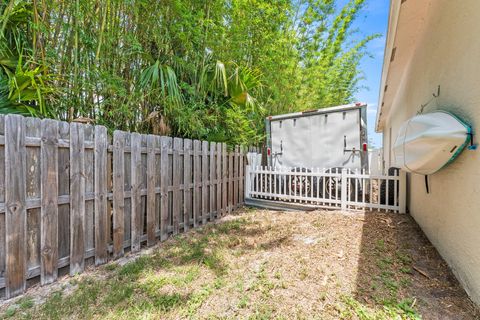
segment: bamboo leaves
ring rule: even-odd
[[[182,102],[182,97],[178,86],[176,74],[172,68],[166,65],[162,65],[158,59],[154,64],[144,69],[141,74],[140,81],[140,85],[142,89],[147,90],[159,90],[162,98],[167,99],[167,98],[171,101],[177,106],[181,106]]]
[[[51,0],[7,0],[0,3],[0,112],[25,114],[69,120],[79,117],[87,117],[112,129],[171,134],[197,139],[210,139],[235,143],[257,143],[263,139],[263,124],[265,115],[297,111],[351,101],[362,79],[359,61],[366,55],[365,47],[372,36],[356,42],[351,41],[351,26],[366,0],[350,0],[341,8],[336,0],[238,0],[224,1],[174,0],[170,1],[78,0],[69,1]]]

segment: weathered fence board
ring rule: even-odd
[[[239,192],[238,190],[239,195],[238,204],[240,206],[244,204],[244,185],[245,181],[244,176],[244,162],[245,158],[244,154],[244,150],[243,146],[240,147],[239,164]]]
[[[95,175],[95,264],[98,265],[105,263],[108,257],[107,249],[108,245],[108,236],[109,232],[107,218],[107,169],[107,129],[102,126],[95,126],[95,165],[94,169]]]
[[[179,228],[181,208],[181,204],[180,183],[183,177],[181,173],[180,151],[182,151],[183,145],[183,139],[179,138],[174,138],[173,143],[173,160],[172,164],[173,170],[172,183],[173,187],[172,196],[172,210],[173,232],[174,236],[179,233]]]
[[[69,258],[70,254],[70,203],[65,201],[59,204],[58,211],[58,259],[65,259]],[[59,169],[58,176],[58,192],[59,198],[64,197],[68,197],[70,193],[70,152],[68,148],[62,148],[58,150],[58,165]],[[59,138],[65,141],[69,141],[70,133],[70,125],[66,122],[59,122]],[[92,234],[93,232],[93,225],[92,227]],[[92,162],[93,160],[93,154],[92,156]],[[93,166],[92,171],[93,173]]]
[[[184,231],[186,232],[190,227],[190,220],[192,217],[192,192],[191,185],[193,181],[192,178],[192,140],[186,138],[184,141],[184,204],[183,208],[184,212],[183,213]]]
[[[84,144],[85,140],[84,125],[73,122],[70,127],[70,216],[70,274],[73,275],[77,273],[83,272],[84,268],[85,238],[85,153]]]
[[[216,147],[217,151],[216,162],[216,217],[219,218],[221,217],[222,211],[221,213],[222,207],[222,180],[223,182],[222,175],[222,145],[221,143],[217,143]]]
[[[149,135],[147,138],[147,166],[146,170],[147,178],[147,228],[146,226],[147,234],[147,245],[150,246],[154,245],[156,241],[155,210],[155,153],[156,143],[155,136]]]
[[[222,178],[223,182],[222,189],[222,212],[221,216],[222,216],[226,215],[228,206],[228,188],[227,190],[228,182],[228,161],[227,163],[228,156],[227,151],[227,147],[225,143],[223,143],[222,146]]]
[[[216,145],[213,141],[210,144],[209,166],[209,218],[211,222],[215,217],[214,209],[215,207],[215,166],[216,164],[215,159]]]
[[[0,213],[0,277],[5,277],[6,250],[6,242],[5,215],[5,211]],[[0,203],[5,203],[5,148],[4,144],[0,146]],[[5,132],[5,118],[2,116],[0,116],[0,134],[4,136]]]
[[[141,215],[142,213],[140,187],[141,189],[141,135],[137,133],[133,133],[131,136],[131,150],[130,154],[131,158],[131,225],[131,251],[136,252],[140,250],[140,239],[142,234]]]
[[[25,186],[26,172],[25,124],[21,116],[6,116],[5,123],[5,195],[6,239],[6,297],[9,298],[22,293],[26,287],[26,249],[25,245],[26,241],[26,190]]]
[[[26,214],[27,220],[26,238],[27,264],[27,269],[32,268],[41,264],[41,208],[27,208]],[[41,147],[26,148],[26,202],[41,198]],[[42,136],[41,127],[41,120],[34,118],[25,118],[25,137],[33,137],[40,140]]]
[[[233,176],[234,182],[233,189],[234,187],[233,194],[233,206],[236,207],[238,203],[239,182],[239,169],[240,153],[239,146],[236,146],[234,152],[234,161]]]
[[[234,196],[233,198],[234,189],[233,184],[234,180],[233,173],[234,173],[233,168],[234,151],[232,151],[228,153],[228,197],[227,208],[227,212],[229,215],[232,211],[233,206],[233,202]]]
[[[201,216],[201,168],[201,142],[197,140],[194,140],[193,167],[193,209],[193,226],[195,229],[198,225],[199,219]]]
[[[125,136],[123,131],[115,131],[113,135],[113,254],[114,258],[118,258],[124,255],[124,245],[125,209]]]
[[[153,245],[158,241],[221,217],[241,204],[242,162],[242,152],[227,153],[226,144],[115,131],[110,141],[106,127],[37,119],[10,115],[0,117],[0,288],[5,288],[5,297],[12,297],[25,291],[28,279],[37,278],[44,284],[56,281],[60,268],[68,267],[71,275],[83,272],[87,263],[103,264],[110,258],[120,258],[129,247],[132,252],[140,250],[142,244]]]
[[[168,190],[169,166],[169,159],[168,155],[169,143],[172,138],[161,136],[161,169],[162,167],[161,176],[161,219],[160,223],[161,235],[161,241],[165,240],[168,236],[169,216],[168,194]]]
[[[202,161],[201,172],[201,195],[202,201],[201,208],[201,216],[202,224],[205,224],[207,222],[208,202],[208,149],[209,145],[207,141],[202,141],[202,158],[201,163]]]
[[[87,195],[94,194],[95,190],[94,177],[94,163],[95,154],[93,148],[85,148],[84,153],[84,172],[85,194],[84,200],[85,202],[85,211],[84,224],[85,238],[84,240],[85,252],[94,252],[95,248],[94,235],[94,197],[89,196],[87,199]],[[90,125],[84,125],[84,144],[89,144],[93,145],[94,137],[94,126]],[[60,179],[60,171],[59,173],[59,181]],[[63,150],[59,150],[59,152]]]

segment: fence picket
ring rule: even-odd
[[[215,160],[216,144],[213,142],[210,143],[209,165],[209,187],[208,185],[209,191],[209,221],[213,221],[215,217],[214,213],[215,203],[215,167],[216,163]]]
[[[184,229],[185,233],[190,227],[190,220],[192,213],[192,193],[191,189],[192,177],[192,165],[191,167],[192,161],[192,140],[188,139],[184,139],[184,214],[183,212]]]
[[[237,208],[239,202],[238,201],[239,180],[239,175],[238,177],[239,171],[239,146],[235,146],[234,151],[234,155],[233,164],[234,162],[233,171],[233,208]]]
[[[113,136],[113,254],[114,258],[118,258],[124,255],[124,241],[125,211],[125,143],[125,133],[121,131],[114,131]]]
[[[221,143],[217,143],[216,147],[217,151],[216,162],[216,211],[216,217],[219,218],[221,217],[222,199],[222,183],[223,179],[222,178],[222,145]]]
[[[180,152],[183,147],[183,139],[179,138],[174,138],[173,141],[173,169],[172,186],[173,184],[172,199],[172,206],[173,234],[175,235],[179,233],[179,228],[181,209],[181,196],[180,192],[181,172],[181,165]]]
[[[41,165],[41,234],[41,245],[40,249],[41,255],[41,281],[42,285],[54,282],[57,278],[58,274],[57,268],[58,254],[58,159],[58,151],[57,147],[58,135],[58,122],[52,120],[46,119],[41,122],[41,157],[40,161]]]
[[[41,202],[40,206],[35,208],[27,208],[26,214],[27,224],[26,234],[27,270],[40,266],[40,270],[42,268],[41,253]],[[26,203],[28,203],[35,199],[41,201],[41,148],[26,148]],[[35,138],[41,140],[42,134],[41,120],[37,118],[25,118],[25,140]]]
[[[5,288],[5,295],[10,298],[25,291],[27,279],[38,277],[43,285],[56,281],[61,267],[68,267],[71,275],[83,272],[86,265],[94,261],[96,265],[105,263],[111,257],[120,258],[129,245],[132,252],[140,250],[142,240],[151,245],[155,243],[157,234],[164,241],[170,234],[188,230],[193,222],[194,226],[212,221],[232,211],[243,203],[246,181],[243,176],[245,172],[243,148],[237,147],[228,153],[226,144],[175,138],[151,136],[115,131],[110,142],[106,127],[8,115],[0,118],[0,288]]]
[[[193,167],[193,186],[194,184],[193,191],[193,225],[195,229],[198,226],[199,218],[201,214],[201,163],[201,159],[200,155],[201,151],[201,142],[198,140],[194,140]]]
[[[245,166],[244,162],[245,158],[244,147],[242,146],[240,147],[239,164],[239,204],[242,205],[244,204],[244,198],[245,178],[244,174],[245,170]]]
[[[225,143],[223,143],[222,146],[222,178],[223,182],[222,189],[222,211],[221,215],[223,216],[226,215],[228,206],[228,195],[227,191],[228,177],[228,165],[227,160],[228,156],[227,151],[227,147]]]
[[[137,133],[132,133],[130,142],[131,146],[131,155],[130,153],[131,161],[131,251],[136,252],[140,250],[141,246],[140,240],[143,230],[141,223],[142,208],[141,203],[141,195],[140,191],[141,187],[141,176],[142,172],[141,163],[141,135]]]
[[[6,235],[5,216],[5,212],[0,212],[0,274],[5,274],[6,252]],[[0,202],[5,204],[5,146],[0,144]],[[3,135],[5,134],[5,116],[0,115],[0,134]]]
[[[202,217],[202,224],[205,224],[207,222],[208,208],[208,153],[208,149],[209,145],[207,141],[202,141],[202,160],[201,173],[202,189],[201,193],[202,203],[201,207]]]
[[[155,152],[156,145],[155,136],[151,135],[147,135],[147,156],[146,179],[147,188],[146,205],[146,220],[147,242],[147,246],[151,246],[156,243],[155,224],[156,219],[155,210],[155,157],[156,159]]]
[[[335,169],[323,170],[313,168],[306,170],[299,168],[277,168],[257,166],[253,167],[247,166],[249,171],[245,173],[245,188],[249,188],[244,192],[246,198],[272,199],[303,204],[316,205],[329,208],[335,208],[343,210],[358,209],[370,210],[374,209],[398,212],[405,210],[405,172],[389,176],[382,176],[370,175],[363,170]],[[393,197],[394,201],[379,201],[380,197],[385,197],[384,193],[373,198],[372,184],[377,183],[378,187],[383,183],[387,184],[390,182],[391,186],[386,194]],[[316,191],[309,189],[315,187]]]
[[[94,171],[94,148],[84,148],[84,181],[85,186],[84,205],[85,214],[84,217],[84,247],[85,251],[94,252],[95,248],[94,237],[94,197],[90,197],[87,200],[86,194],[93,195],[95,191],[95,186],[94,182],[95,178]],[[58,173],[59,183],[59,195],[64,194],[68,194],[68,185],[65,185],[65,182],[62,183],[62,176],[68,172],[68,169],[60,166],[62,162],[60,160],[62,156],[62,152],[66,150],[59,149],[59,175]],[[83,125],[84,137],[84,147],[88,143],[93,146],[94,136],[94,125]],[[65,231],[61,232],[60,221],[66,221],[62,216],[62,211],[67,211],[68,208],[65,204],[64,206],[59,206],[59,240],[63,239]],[[61,248],[59,246],[59,259],[63,256]],[[68,127],[68,123],[64,123],[65,127]],[[60,138],[62,135],[60,129]],[[65,153],[62,157],[66,157]]]
[[[108,237],[109,232],[107,218],[107,169],[107,129],[102,126],[95,126],[95,208],[95,264],[98,265],[105,263],[108,257],[107,255]]]
[[[233,194],[234,190],[233,185],[233,165],[234,151],[230,151],[228,155],[228,196],[227,211],[229,215],[232,211],[233,205]]]
[[[25,245],[26,241],[26,191],[25,187],[26,171],[25,123],[23,117],[14,115],[7,115],[5,118],[5,208],[6,242],[6,297],[11,298],[24,292],[26,287],[26,258],[27,254]]]
[[[161,176],[161,213],[160,229],[161,231],[161,241],[168,239],[169,214],[168,196],[169,172],[169,159],[168,155],[169,149],[169,142],[170,138],[162,135],[161,140],[161,169],[162,167]]]
[[[72,275],[83,272],[84,268],[85,238],[85,154],[84,143],[85,139],[84,126],[78,123],[71,123],[70,128],[70,214],[70,275]]]

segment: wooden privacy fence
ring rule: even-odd
[[[4,288],[7,299],[25,291],[27,280],[39,276],[43,285],[57,280],[59,268],[68,266],[71,275],[84,271],[86,260],[94,259],[96,265],[105,263],[108,259],[121,257],[127,247],[133,252],[140,250],[142,244],[152,245],[157,241],[206,223],[229,213],[244,202],[244,151],[238,146],[228,153],[226,144],[117,131],[110,138],[105,127],[8,115],[0,118],[0,288]]]
[[[252,166],[246,166],[245,197],[248,204],[255,204],[255,199],[271,201],[301,204],[322,208],[346,210],[384,210],[384,211],[405,213],[406,205],[406,172],[397,170],[391,175],[372,175],[363,170],[356,170],[341,168],[322,169],[318,168],[295,168]]]

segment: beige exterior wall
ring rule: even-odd
[[[384,134],[384,155],[387,167],[392,162],[390,141],[394,143],[399,126],[407,119],[417,114],[422,104],[430,103],[424,108],[425,112],[436,110],[447,110],[461,117],[472,125],[478,142],[480,134],[480,0],[431,0],[426,15],[422,18],[423,28],[406,62],[401,65],[402,71],[395,81],[399,85],[387,87],[390,97],[388,113],[383,115],[382,129]],[[409,180],[409,200],[408,206],[412,215],[449,265],[467,292],[476,303],[480,305],[480,150],[474,151],[465,150],[453,163],[429,177],[430,193],[427,195],[423,176],[412,174]],[[405,1],[402,6],[415,6],[420,0]],[[437,92],[437,85],[441,86],[440,98],[433,99],[432,93]],[[402,54],[402,42],[396,43],[398,56]],[[400,15],[409,8],[401,8]],[[386,66],[392,68],[396,60]]]

